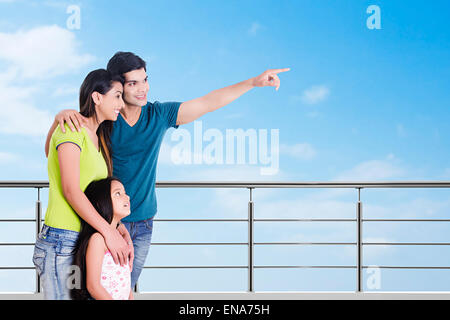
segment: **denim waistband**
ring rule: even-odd
[[[48,237],[55,238],[63,240],[66,240],[77,241],[79,234],[78,232],[72,230],[68,230],[51,227],[44,224],[43,226],[40,234],[44,239]]]

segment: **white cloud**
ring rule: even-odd
[[[450,168],[446,168],[443,173],[442,176],[443,179],[450,179]]]
[[[398,124],[397,127],[397,133],[399,137],[406,137],[407,134],[405,129],[403,125],[402,124]]]
[[[16,161],[19,157],[15,154],[7,152],[0,152],[0,163],[10,163]]]
[[[262,29],[262,25],[257,22],[253,22],[249,29],[247,31],[248,34],[252,36],[255,36],[260,29]]]
[[[404,169],[396,165],[390,161],[382,160],[370,160],[361,163],[349,170],[344,172],[337,176],[334,180],[363,181],[371,181],[375,180],[397,178],[402,176],[406,173]]]
[[[6,64],[5,71],[0,73],[0,96],[4,107],[0,108],[0,133],[33,136],[45,136],[54,116],[40,106],[36,106],[36,96],[45,96],[46,92],[42,92],[42,85],[51,79],[57,76],[75,72],[94,60],[93,56],[79,53],[77,49],[78,44],[73,33],[56,25],[38,27],[26,31],[22,30],[12,33],[0,33],[0,61]],[[53,94],[60,95],[69,93],[67,87],[55,85]]]
[[[62,86],[57,88],[56,88],[54,92],[53,91],[52,96],[56,97],[67,96],[71,96],[75,95],[78,96],[79,88],[77,87],[66,86]]]
[[[48,111],[40,109],[34,106],[33,93],[36,93],[37,89],[32,87],[11,87],[0,83],[0,89],[2,101],[5,107],[0,108],[0,133],[36,136],[40,136],[46,134],[52,122],[53,118]]]
[[[329,95],[330,91],[328,87],[324,85],[320,85],[316,86],[313,86],[303,91],[301,98],[302,101],[307,104],[316,104],[325,100]]]
[[[78,44],[73,33],[68,30],[55,25],[50,26],[43,26],[32,29],[26,31],[20,30],[14,33],[0,33],[0,59],[9,63],[11,67],[18,71],[18,75],[22,78],[35,80],[48,78],[76,71],[90,63],[94,60],[94,57],[88,54],[79,54],[77,51]]]
[[[316,151],[310,144],[306,143],[302,143],[298,144],[290,145],[285,144],[281,144],[280,147],[280,152],[281,154],[285,154],[298,159],[303,160],[309,160],[314,158],[316,154]]]

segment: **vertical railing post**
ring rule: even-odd
[[[253,259],[254,251],[253,253],[254,245],[254,237],[253,233],[254,229],[254,204],[252,200],[252,189],[254,188],[249,188],[250,194],[250,198],[248,204],[248,292],[254,292],[254,273],[253,275],[254,267],[254,263]]]
[[[36,217],[36,240],[38,239],[40,231],[41,225],[41,220],[42,210],[40,198],[40,189],[38,186],[37,191],[38,191],[36,205],[36,213],[35,211]],[[40,277],[36,269],[36,293],[40,293],[41,292],[41,288]]]
[[[358,192],[357,213],[357,285],[356,292],[361,292],[363,291],[362,280],[363,259],[362,254],[363,254],[362,247],[362,203],[360,198],[360,194],[361,188],[358,188]]]

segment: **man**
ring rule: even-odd
[[[149,90],[148,77],[146,73],[146,64],[141,58],[130,52],[118,52],[109,60],[107,68],[110,73],[122,76],[124,80],[124,86],[123,99],[126,105],[120,112],[118,119],[114,124],[111,138],[113,167],[113,174],[122,181],[131,199],[131,214],[122,221],[128,231],[133,244],[129,258],[134,258],[131,278],[132,288],[136,284],[145,262],[151,241],[153,218],[157,211],[157,205],[155,193],[156,165],[162,140],[167,129],[192,122],[205,114],[216,110],[230,103],[254,87],[275,86],[277,91],[280,85],[280,79],[276,74],[290,70],[289,68],[268,70],[258,76],[221,89],[215,90],[204,96],[185,102],[147,102],[147,94]],[[63,122],[67,122],[72,131],[81,129],[84,119],[76,110],[62,110],[55,118],[55,123],[64,128]],[[50,140],[54,127],[53,126],[46,141]],[[45,149],[48,153],[48,142]]]

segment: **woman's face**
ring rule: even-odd
[[[123,90],[123,85],[119,82],[113,82],[110,90],[105,94],[98,94],[98,98],[96,102],[96,110],[98,119],[105,120],[109,120],[116,121],[120,111],[124,106],[124,102],[122,98]]]
[[[111,197],[113,205],[113,209],[114,215],[121,219],[129,215],[131,211],[130,210],[130,197],[126,193],[123,185],[119,181],[113,180],[111,183]]]

